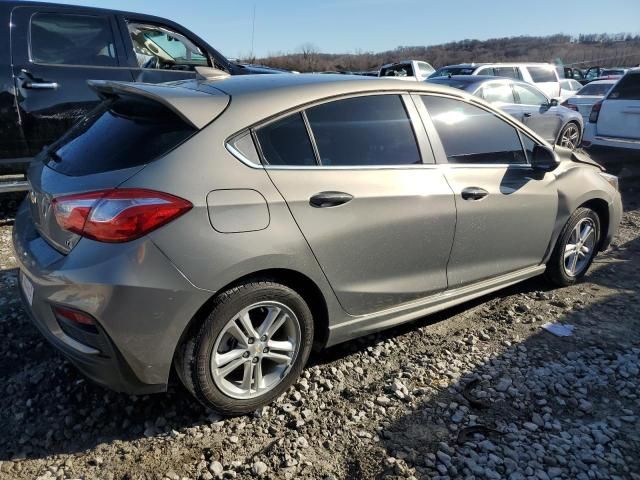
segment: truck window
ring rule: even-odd
[[[208,66],[209,62],[204,52],[188,38],[163,26],[134,23],[129,23],[128,27],[136,57],[140,68],[146,68],[172,70],[193,70],[197,66]]]
[[[117,66],[117,60],[114,37],[108,17],[72,14],[46,13],[36,13],[31,17],[30,32],[30,57],[32,62],[46,64],[97,66]]]

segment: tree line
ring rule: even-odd
[[[331,54],[323,53],[313,44],[307,42],[291,53],[275,53],[263,58],[250,58],[244,60],[250,63],[260,63],[274,67],[303,72],[336,71],[354,71],[361,72],[379,69],[384,64],[409,59],[424,60],[436,67],[458,63],[505,62],[525,61],[530,62],[549,62],[582,67],[595,66],[636,66],[640,64],[640,35],[624,34],[582,34],[575,37],[560,34],[543,37],[535,36],[525,36],[497,38],[482,41],[469,39],[432,46],[400,46],[392,50],[377,53],[360,51],[344,54]]]

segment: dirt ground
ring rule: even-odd
[[[534,279],[436,315],[314,354],[300,381],[272,405],[249,416],[226,419],[205,411],[177,384],[168,394],[135,397],[114,393],[90,383],[40,337],[21,307],[17,290],[17,271],[11,243],[12,218],[19,196],[1,198],[0,211],[0,479],[162,479],[265,478],[358,479],[380,478],[571,479],[640,479],[640,303],[640,189],[633,162],[615,159],[612,170],[622,174],[625,213],[620,231],[609,250],[599,255],[585,281],[565,289],[552,289],[541,279]],[[573,325],[573,335],[559,338],[541,328],[547,321]]]

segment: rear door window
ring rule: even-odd
[[[484,85],[482,88],[482,98],[491,103],[495,103],[512,104],[516,103],[511,85],[504,83],[490,83]]]
[[[518,131],[512,126],[489,111],[477,107],[456,99],[433,96],[422,96],[423,101],[433,122],[444,148],[449,163],[464,164],[525,164],[527,161]]]
[[[86,175],[127,168],[147,164],[172,150],[195,133],[195,129],[167,108],[155,102],[137,97],[122,96],[112,100],[105,101],[81,120],[57,142],[42,152],[43,159],[49,167],[61,173],[72,176]]]
[[[306,112],[317,146],[321,164],[327,166],[372,166],[421,164],[422,161],[410,119],[405,109],[402,99],[399,95],[373,95],[334,101],[310,108]]]
[[[36,13],[31,17],[30,30],[30,58],[34,63],[64,65],[99,66],[118,66],[113,30],[109,17],[72,14],[48,13]]]
[[[540,67],[529,66],[526,67],[530,74],[533,82],[535,83],[558,82],[555,72],[552,68]]]
[[[518,103],[525,105],[542,105],[548,103],[547,97],[535,88],[528,85],[518,84],[514,84],[514,89],[518,97]]]
[[[640,100],[640,76],[639,72],[634,74],[628,74],[619,81],[613,88],[607,98],[617,100]]]

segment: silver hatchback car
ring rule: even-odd
[[[332,345],[426,315],[543,273],[556,285],[569,285],[584,276],[597,252],[607,247],[618,227],[622,209],[616,178],[578,154],[550,145],[522,124],[476,97],[438,85],[332,75],[237,76],[211,81],[194,80],[162,85],[97,82],[93,85],[105,101],[33,162],[29,174],[31,191],[17,215],[13,239],[21,270],[20,286],[25,306],[43,335],[89,377],[116,390],[139,393],[166,391],[172,367],[198,401],[226,414],[250,412],[283,393],[298,377],[313,348]]]

